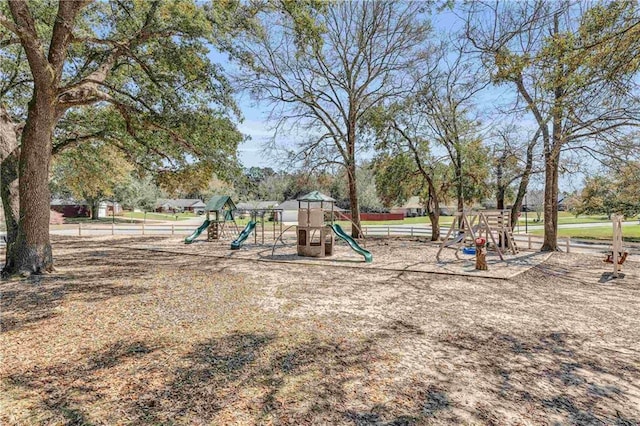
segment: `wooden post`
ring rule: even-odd
[[[488,267],[486,259],[486,249],[485,245],[486,241],[484,238],[475,238],[476,252],[476,259],[475,270],[488,270]]]
[[[390,237],[390,226],[388,226],[387,229],[387,237]]]
[[[612,248],[611,258],[613,265],[613,277],[618,279],[621,268],[620,262],[624,260],[624,256],[622,242],[622,224],[623,216],[619,215],[614,215],[612,218],[613,231]]]
[[[171,235],[173,236],[175,232],[174,226],[173,222],[171,225]]]
[[[532,248],[532,237],[529,233],[528,235],[528,249],[531,250]]]
[[[82,235],[81,230],[81,223],[78,223],[78,236],[81,236]]]
[[[143,222],[142,225],[142,235],[145,235],[145,222]]]
[[[570,239],[571,241],[570,237],[567,237],[566,240],[566,253],[570,253]]]
[[[116,224],[112,223],[111,232],[112,230],[111,234],[112,236],[115,235],[115,225]]]

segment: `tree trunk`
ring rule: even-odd
[[[544,210],[544,239],[541,251],[558,251],[557,237],[558,231],[557,223],[558,213],[558,197],[559,189],[558,185],[560,149],[562,145],[564,98],[563,78],[565,78],[563,63],[559,60],[555,63],[554,71],[555,75],[554,86],[554,99],[552,111],[552,133],[551,146],[547,145],[545,151],[545,179]],[[554,30],[553,34],[559,34],[559,12],[554,13]]]
[[[558,202],[558,170],[559,160],[558,156],[553,151],[545,155],[545,183],[544,206],[544,239],[541,251],[558,251],[557,238],[558,229],[557,224],[558,210],[557,212]]]
[[[504,210],[505,208],[505,202],[504,204],[506,188],[503,186],[499,186],[497,189],[496,195],[497,209],[500,210]]]
[[[506,154],[503,152],[501,156],[498,160],[496,171],[496,204],[498,210],[504,210],[504,202],[506,189],[503,180],[503,173],[505,158]]]
[[[355,150],[356,142],[356,120],[355,109],[353,105],[353,101],[350,101],[349,115],[349,119],[347,123],[347,155],[346,162],[347,168],[348,184],[350,205],[352,225],[352,229],[351,234],[353,238],[362,238],[360,218],[360,211],[357,191],[356,172]]]
[[[91,213],[91,220],[98,220],[99,218],[99,205],[100,203],[98,199],[87,198],[86,200],[90,207]]]
[[[12,274],[18,272],[25,274],[49,272],[53,270],[53,261],[49,233],[50,209],[50,195],[48,182],[53,130],[56,119],[53,93],[40,93],[35,88],[33,97],[29,105],[27,120],[22,134],[19,167],[19,195],[20,201],[18,230],[15,243],[15,247],[7,261],[5,268],[5,274]]]
[[[432,230],[431,237],[431,241],[438,241],[440,238],[440,230],[439,219],[440,215],[439,202],[436,189],[434,185],[432,180],[427,177],[425,177],[428,183],[429,199],[427,203],[427,210],[431,225]]]
[[[18,136],[15,125],[4,107],[0,106],[0,195],[2,200],[6,227],[6,250],[5,267],[8,271],[13,268],[12,262],[15,257],[14,253],[16,237],[18,232],[19,200],[18,177],[19,154]]]
[[[347,170],[349,194],[351,216],[352,226],[351,234],[353,238],[361,238],[363,237],[360,231],[361,227],[360,220],[360,216],[359,203],[357,193],[356,171],[355,162],[348,165],[348,170]]]
[[[456,148],[455,176],[456,182],[457,209],[460,213],[464,211],[464,196],[463,192],[462,167],[462,154],[458,148]]]
[[[515,200],[511,210],[511,228],[514,230],[518,220],[518,214],[520,213],[525,195],[527,191],[533,167],[533,154],[537,139],[537,134],[527,148],[525,166],[519,185]]]

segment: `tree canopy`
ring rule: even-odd
[[[118,149],[133,162],[145,168],[173,172],[203,164],[223,176],[237,167],[236,149],[242,138],[235,125],[239,113],[233,100],[231,88],[220,67],[211,60],[210,52],[218,46],[219,29],[213,27],[210,15],[230,7],[226,2],[215,2],[206,7],[192,0],[121,1],[91,2],[69,0],[54,2],[8,2],[0,4],[0,49],[4,60],[0,66],[2,99],[14,123],[25,121],[20,133],[18,192],[5,191],[4,207],[19,204],[20,223],[7,223],[7,229],[15,229],[15,241],[10,238],[5,268],[7,272],[19,270],[35,272],[50,269],[52,262],[48,233],[48,176],[51,156],[71,147],[93,140],[100,140]],[[11,188],[11,182],[2,181],[4,188]]]

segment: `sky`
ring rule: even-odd
[[[267,118],[269,113],[269,106],[262,104],[257,104],[246,94],[239,93],[236,98],[244,119],[239,125],[239,130],[250,138],[239,146],[239,158],[245,167],[271,167],[275,169],[279,169],[287,165],[280,164],[279,158],[273,158],[275,154],[264,148],[273,137],[274,132]],[[458,19],[452,11],[445,11],[431,18],[435,33],[449,31],[452,27],[457,25]],[[231,71],[235,70],[235,66],[229,62],[226,55],[214,52],[209,55],[227,70]],[[498,90],[484,95],[486,102],[493,102],[496,96],[502,96],[503,90]],[[280,138],[279,143],[291,144],[293,141]]]
[[[275,153],[265,148],[274,135],[274,131],[267,118],[271,107],[264,104],[258,104],[246,94],[238,93],[236,99],[243,116],[243,120],[239,125],[239,130],[249,138],[240,145],[238,154],[241,162],[246,167],[271,167],[275,169],[286,169],[286,164],[282,163],[282,158],[278,159]],[[508,105],[515,97],[512,87],[504,86],[494,87],[490,85],[478,98],[479,110],[486,112],[494,111],[497,105]],[[432,22],[435,34],[441,34],[449,32],[461,24],[461,20],[451,10],[432,16]],[[585,176],[581,174],[570,174],[561,176],[561,190],[572,191],[580,188]],[[230,72],[235,70],[235,65],[229,62],[226,55],[215,52],[211,54],[213,59]],[[285,136],[278,139],[278,144],[294,145],[294,136]],[[532,189],[543,186],[541,176],[532,178],[531,185]],[[530,121],[526,119],[518,124],[530,125],[535,129],[535,123],[532,117]],[[373,154],[369,153],[361,156],[360,160],[365,159]]]

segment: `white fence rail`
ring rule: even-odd
[[[150,224],[140,223],[120,224],[84,224],[51,226],[51,233],[56,235],[83,236],[114,235],[147,235],[186,236],[191,234],[196,228],[192,225],[170,224]],[[423,226],[370,225],[362,227],[366,237],[416,237],[431,238],[431,228]],[[601,252],[610,250],[611,241],[599,240],[580,240],[562,236],[559,240],[559,245],[562,250],[568,252],[592,252],[596,251]],[[543,237],[529,234],[515,234],[515,239],[520,249],[537,250],[541,249]],[[640,244],[635,243],[625,243],[625,248],[634,254],[640,254]],[[265,237],[272,235],[271,229],[265,229]],[[443,237],[449,228],[443,227],[441,231]],[[295,231],[290,231],[291,235],[295,235]]]

